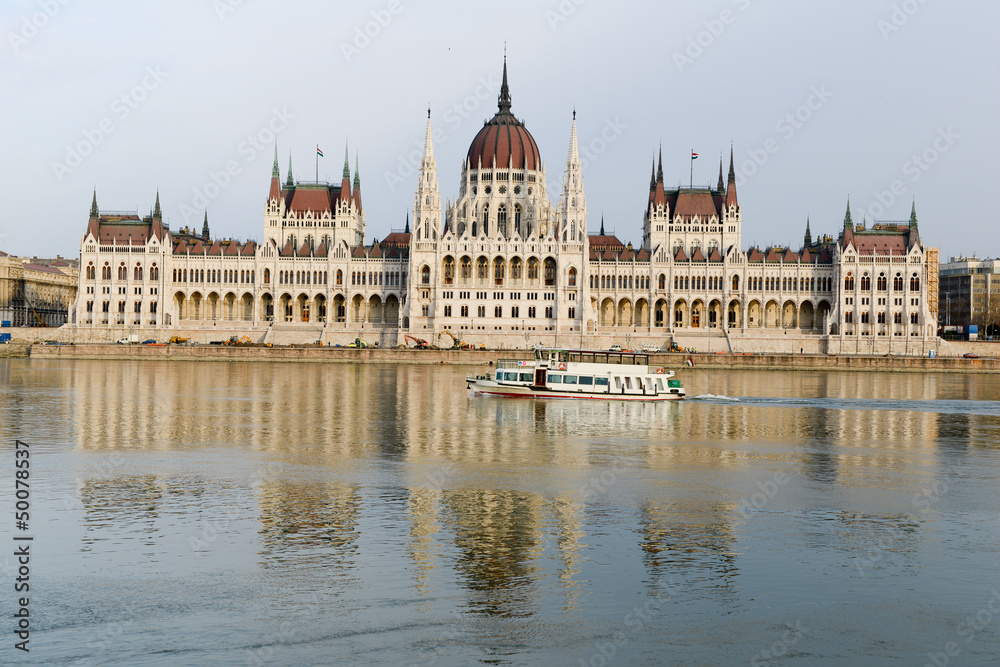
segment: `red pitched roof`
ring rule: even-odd
[[[291,257],[295,255],[294,247],[292,245],[290,239],[281,250],[279,256],[287,257]]]
[[[38,271],[60,275],[66,275],[61,271],[54,267],[46,266],[32,263],[21,263],[24,270]]]
[[[797,256],[789,247],[786,251],[782,259],[783,262],[793,263],[797,261]]]
[[[311,254],[311,249],[307,243],[303,242],[303,243],[299,250],[297,254],[300,257],[309,257]]]
[[[398,246],[407,247],[410,245],[411,235],[409,232],[392,232],[385,237],[381,242],[380,245],[385,246]]]
[[[718,247],[714,247],[710,253],[708,259],[711,262],[721,262],[723,258],[722,257]]]
[[[674,259],[676,261],[689,261],[687,256],[684,251],[683,247],[678,247],[677,253],[675,254]]]
[[[701,262],[705,261],[705,257],[702,252],[700,247],[697,247],[691,257],[691,261],[696,261]]]

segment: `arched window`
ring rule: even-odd
[[[426,265],[421,268],[421,283],[425,285],[430,285],[430,267]]]
[[[263,275],[263,282],[266,286],[266,284],[270,284],[270,270],[269,268],[265,268]]]
[[[149,275],[151,281],[158,281],[159,269],[154,262],[150,269],[150,277]]]
[[[878,291],[887,291],[887,281],[886,277],[884,273],[880,273],[877,280],[877,287]]]
[[[470,258],[466,256],[466,257],[461,258],[460,271],[461,271],[460,275],[463,280],[464,281],[472,278],[472,263]]]
[[[860,287],[861,291],[871,291],[871,278],[866,272],[861,278],[860,283]]]
[[[336,273],[336,285],[339,285],[338,286],[342,285],[343,279],[343,271],[339,269],[338,269]]]
[[[515,204],[514,209],[514,227],[518,232],[519,234],[522,233],[521,220],[521,214],[522,212],[520,204]]]
[[[507,213],[505,204],[499,204],[497,211],[497,225],[498,233],[503,236],[507,237]]]
[[[512,281],[518,281],[522,280],[523,272],[523,267],[521,259],[515,256],[510,263],[510,277]]]
[[[141,266],[137,264],[134,269],[133,274],[133,279],[136,281],[142,281],[142,277],[143,273]]]
[[[916,273],[911,275],[910,284],[909,288],[911,292],[915,292],[920,290],[920,281]]]
[[[483,235],[488,235],[489,221],[489,204],[485,204],[483,209],[482,232]]]
[[[739,275],[735,274],[732,277],[732,291],[738,291],[739,289],[740,280]]]
[[[538,281],[539,261],[535,258],[529,258],[527,266],[527,277],[529,281]]]
[[[576,287],[577,272],[575,268],[570,268],[568,274],[568,287]]]
[[[444,283],[447,284],[451,284],[454,282],[455,272],[455,263],[453,258],[449,256],[445,258],[443,267]]]
[[[102,280],[111,280],[111,269],[107,261],[102,268]]]
[[[496,257],[493,262],[493,276],[495,285],[502,285],[504,281],[505,267],[504,260],[500,257]]]
[[[658,289],[661,290],[665,290],[665,274],[660,273],[658,280]]]
[[[477,262],[477,279],[482,280],[486,280],[488,276],[488,260],[484,257],[480,257]]]
[[[848,272],[845,277],[844,282],[844,291],[854,291],[855,285],[853,274],[850,272]]]
[[[118,269],[118,280],[123,280],[121,281],[127,280],[127,270],[123,262]]]
[[[901,273],[897,273],[894,277],[893,288],[894,291],[903,291],[903,279]]]
[[[90,280],[96,279],[96,266],[95,268],[92,262],[86,267],[86,278]]]
[[[545,285],[555,285],[556,281],[556,263],[554,259],[550,257],[545,260],[544,267],[544,275]]]

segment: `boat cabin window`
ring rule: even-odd
[[[635,362],[635,356],[630,354],[622,354],[621,357],[621,364],[626,365],[633,365]]]
[[[591,353],[583,353],[581,356],[581,361],[584,363],[595,363],[595,354]]]
[[[632,388],[631,377],[626,377],[624,379],[625,387],[628,391]]]
[[[574,385],[578,383],[576,375],[565,375],[563,381],[564,384],[572,384]]]
[[[599,387],[607,387],[609,384],[609,378],[605,377],[595,377],[595,385]]]
[[[604,364],[608,363],[608,355],[605,353],[595,353],[594,356],[594,362]]]
[[[593,385],[595,379],[591,376],[579,376],[579,385]]]
[[[562,376],[557,374],[548,374],[547,379],[549,384],[562,384]]]
[[[570,353],[569,356],[569,360],[570,362],[579,363],[581,360],[581,354],[579,353]]]
[[[530,371],[526,373],[520,373],[520,378],[519,378],[521,382],[533,382],[533,375]]]
[[[658,378],[656,381],[657,388],[660,392],[664,390],[663,381],[662,379]]]

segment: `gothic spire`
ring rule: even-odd
[[[656,181],[658,184],[663,183],[662,155],[662,143],[659,150],[659,158],[657,170]]]
[[[723,174],[723,162],[721,154],[720,157],[720,167],[717,188],[721,193],[724,189]]]
[[[410,211],[407,211],[406,216],[406,221],[404,233],[410,234],[409,212]]]
[[[353,184],[354,189],[360,189],[360,173],[359,168],[358,155],[356,151],[356,163],[354,179]]]
[[[604,218],[602,212],[601,223],[600,232],[600,236],[605,236]]]
[[[510,113],[511,105],[510,91],[509,91],[507,75],[506,53],[504,53],[503,75],[501,88],[498,100],[498,108],[500,113]]]
[[[915,198],[911,207],[911,213],[909,221],[909,226],[911,230],[917,230],[917,218],[915,208]]]
[[[202,230],[202,239],[207,242],[210,238],[210,234],[208,221],[207,216],[207,209],[205,212],[203,225]]]
[[[272,173],[272,179],[280,179],[280,174],[278,162],[278,153],[277,142],[275,142],[274,153],[274,157]]]
[[[728,177],[728,183],[735,184],[734,156],[733,155],[733,148],[731,145],[731,150],[730,163]]]
[[[162,215],[160,203],[158,190],[157,189],[156,200],[154,210],[152,216],[154,220],[162,220]]]
[[[95,219],[99,218],[99,210],[96,198],[96,187],[94,191],[91,209],[90,214],[91,219]]]
[[[804,246],[807,248],[812,245],[812,240],[810,226],[810,221],[807,215],[807,225],[804,238]]]
[[[651,175],[650,188],[651,190],[655,189],[656,185],[656,162],[654,157],[651,166]]]
[[[294,187],[293,173],[292,168],[292,162],[291,151],[289,154],[289,163],[287,179],[286,184],[289,187]]]
[[[844,230],[853,230],[853,224],[851,216],[849,198],[848,199],[846,213],[844,221]]]
[[[343,173],[343,179],[350,181],[349,156],[349,151],[347,142],[345,142],[345,157]]]

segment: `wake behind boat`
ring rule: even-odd
[[[685,392],[679,380],[674,379],[675,372],[648,364],[648,354],[628,352],[612,352],[540,348],[535,350],[534,360],[498,359],[495,373],[467,378],[467,387],[477,393],[513,397],[554,398],[579,398],[650,401],[679,400],[684,398]]]

